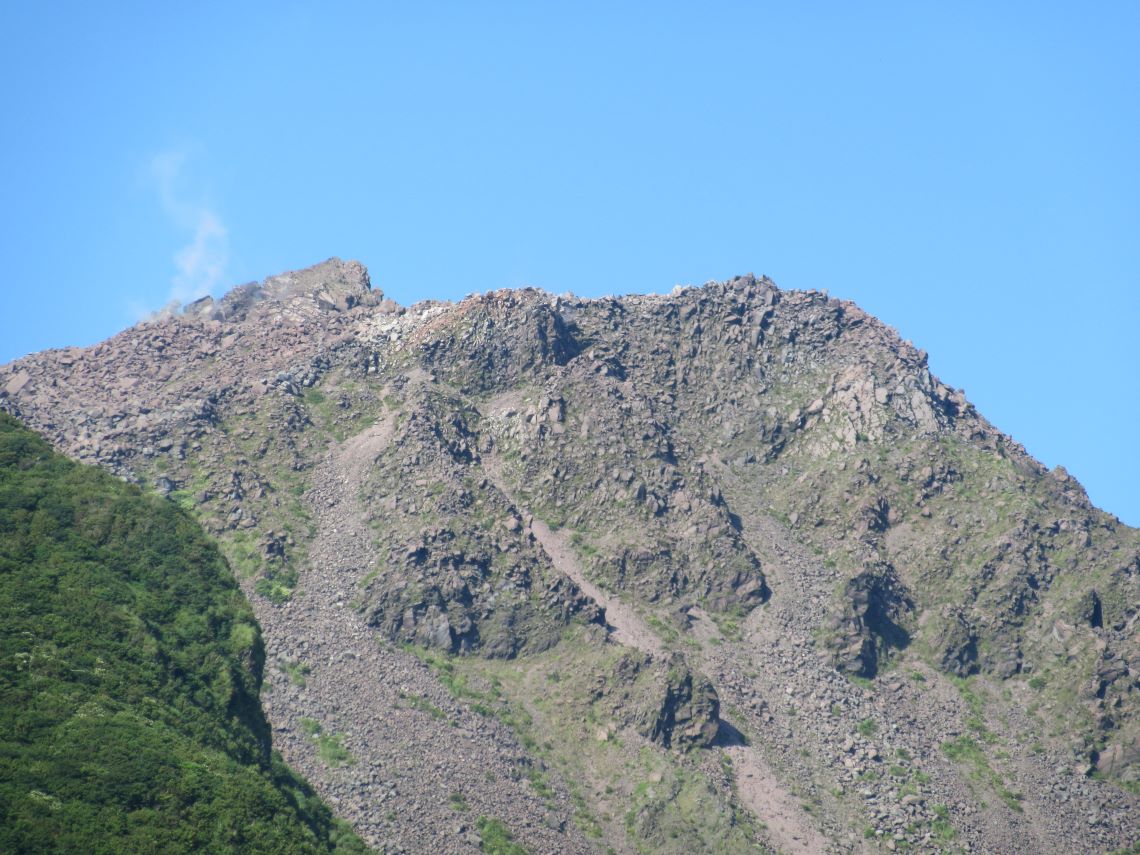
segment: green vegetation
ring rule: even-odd
[[[645,619],[649,627],[666,643],[674,643],[678,641],[679,637],[679,633],[674,627],[667,624],[663,621],[655,614],[649,613]]]
[[[992,733],[986,725],[984,716],[985,698],[980,693],[976,678],[966,678],[950,677],[970,711],[966,719],[966,725],[972,730],[984,741],[991,744],[997,741],[996,735]]]
[[[537,798],[551,807],[556,803],[558,785],[566,786],[574,809],[574,821],[591,839],[623,838],[631,851],[660,854],[700,851],[753,851],[756,831],[734,799],[721,797],[696,762],[655,745],[638,748],[622,740],[611,698],[593,696],[595,674],[612,673],[623,652],[609,645],[583,644],[589,628],[570,627],[561,643],[543,652],[507,661],[451,656],[409,645],[405,648],[429,665],[454,698],[473,712],[498,719],[513,730],[520,743],[536,761],[521,771]],[[647,670],[625,686],[638,698],[640,680],[652,679]],[[517,851],[490,849],[484,836],[484,851]]]
[[[490,855],[528,855],[527,850],[513,841],[513,835],[503,822],[482,816],[477,819],[476,825],[481,844],[481,851]]]
[[[956,837],[957,833],[949,820],[949,812],[947,807],[941,804],[937,804],[933,806],[935,818],[931,826],[935,839],[942,843],[948,843]]]
[[[258,700],[264,653],[257,624],[222,556],[183,509],[95,469],[68,462],[9,416],[0,417],[0,852],[311,853],[365,851],[359,840],[337,823],[309,787],[271,753],[269,729]]]
[[[446,718],[446,714],[438,707],[422,696],[415,694],[406,694],[402,692],[400,694],[401,699],[406,700],[411,708],[427,713],[434,719],[441,720]]]
[[[967,762],[986,764],[987,762],[984,754],[981,750],[976,741],[969,737],[960,737],[953,740],[944,742],[941,747],[944,754],[950,759],[956,762]]]
[[[254,587],[256,593],[278,604],[286,602],[291,598],[297,584],[298,576],[297,571],[290,567],[278,568],[270,568],[265,571],[264,575],[257,579]]]
[[[990,767],[987,756],[979,744],[971,737],[963,736],[943,743],[941,747],[944,754],[950,759],[970,767],[972,779],[989,785],[1009,808],[1019,813],[1023,810],[1020,803],[1022,796],[1009,790],[1001,776]]]
[[[356,761],[343,745],[341,735],[325,733],[321,724],[313,718],[301,718],[301,727],[304,733],[317,744],[318,755],[325,764],[332,768],[354,764]]]
[[[866,738],[872,737],[878,731],[878,725],[873,719],[867,718],[860,721],[857,726],[857,730],[860,735]]]
[[[536,794],[548,807],[555,807],[555,792],[549,783],[544,773],[539,769],[535,767],[530,767],[527,772],[527,777]]]
[[[279,660],[278,665],[279,669],[285,673],[293,685],[302,688],[306,686],[307,677],[312,672],[310,666],[305,663],[300,661],[284,660]]]

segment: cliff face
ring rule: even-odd
[[[929,372],[925,356],[854,305],[748,276],[657,296],[578,300],[524,289],[401,308],[374,291],[362,266],[333,260],[133,328],[91,349],[38,353],[0,369],[0,403],[66,452],[166,494],[198,515],[244,577],[275,657],[295,663],[309,644],[336,651],[339,631],[379,639],[387,667],[407,668],[433,697],[440,678],[461,710],[489,703],[455,687],[498,681],[496,703],[513,703],[541,726],[560,732],[572,725],[535,703],[556,686],[607,734],[580,768],[559,768],[551,792],[571,794],[602,780],[612,727],[648,741],[673,771],[696,761],[670,744],[708,744],[719,709],[723,734],[740,730],[780,787],[802,777],[813,811],[795,820],[832,847],[935,846],[944,837],[1007,851],[1065,851],[1126,845],[1137,815],[1138,721],[1140,534],[1096,509],[1064,470],[1047,471]],[[739,826],[702,839],[691,816],[664,818],[634,787],[587,799],[598,815],[633,813],[627,828],[596,820],[607,845],[746,839]],[[526,795],[471,782],[480,811],[528,825]],[[600,668],[600,682],[535,684],[533,676],[569,656],[582,673]],[[415,831],[349,810],[367,837],[415,846]],[[270,716],[294,730],[308,702],[282,679]],[[606,647],[639,647],[649,662],[615,683],[609,653],[594,649],[608,633]],[[655,712],[654,722],[685,721],[678,738],[615,712],[621,698]],[[518,717],[504,715],[530,761],[557,763],[560,741],[538,758]],[[762,815],[740,786],[717,797]],[[781,844],[771,816],[749,839]],[[506,660],[532,676],[514,685],[502,675]],[[367,711],[345,717],[345,729],[368,730]],[[356,793],[349,782],[324,776],[329,793]],[[338,608],[352,615],[343,626],[320,622]],[[302,739],[296,757],[323,775]],[[474,839],[471,828],[455,835],[457,851]]]

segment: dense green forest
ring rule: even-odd
[[[169,853],[283,853],[364,852],[364,847],[271,751],[269,729],[258,700],[264,654],[259,628],[225,561],[194,521],[174,504],[54,453],[41,438],[0,412],[0,852]]]

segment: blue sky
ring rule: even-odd
[[[586,295],[654,291],[749,271],[771,275],[783,288],[821,288],[859,303],[929,352],[933,369],[1047,465],[1063,464],[1086,485],[1095,503],[1140,525],[1140,457],[1137,453],[1140,276],[1140,3],[739,3],[50,4],[13,1],[0,5],[0,152],[4,173],[0,226],[0,362],[40,348],[97,342],[163,304],[339,255],[365,261],[377,286],[402,303],[525,284]]]

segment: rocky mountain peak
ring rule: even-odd
[[[228,321],[245,319],[252,307],[264,301],[285,304],[300,300],[314,305],[325,311],[347,311],[359,305],[375,305],[383,301],[383,292],[373,289],[366,266],[357,261],[344,261],[334,257],[311,267],[269,277],[261,283],[251,283],[237,286],[217,301],[208,296],[188,304],[183,311],[186,316]]]
[[[544,820],[517,787],[481,785],[445,759],[477,745],[481,764],[505,782],[554,768],[621,823],[596,829],[616,851],[739,849],[758,841],[796,851],[954,850],[1062,853],[1124,846],[1140,818],[1140,683],[1140,533],[1096,509],[1063,468],[1049,472],[930,371],[925,353],[852,303],[748,275],[664,294],[584,299],[522,288],[400,307],[371,287],[363,265],[332,259],[132,328],[92,348],[44,352],[0,368],[0,404],[73,457],[98,463],[189,508],[221,543],[264,624],[270,659],[282,662],[269,711],[275,726],[295,735],[306,718],[337,721],[366,761],[355,772],[323,769],[309,739],[286,743],[291,757],[343,805],[366,838],[422,852],[430,830],[457,826],[445,806],[420,823],[388,824],[370,806],[386,798],[417,815],[463,781],[464,798],[516,818],[538,851],[591,851],[563,814]],[[699,816],[735,816],[743,808],[770,827],[767,836],[734,824],[695,828]],[[652,756],[660,788],[610,777]],[[311,693],[281,675],[312,660]],[[399,793],[366,769],[403,767]],[[470,852],[469,831],[456,831],[445,851]],[[693,760],[693,752],[723,752],[721,764]]]

